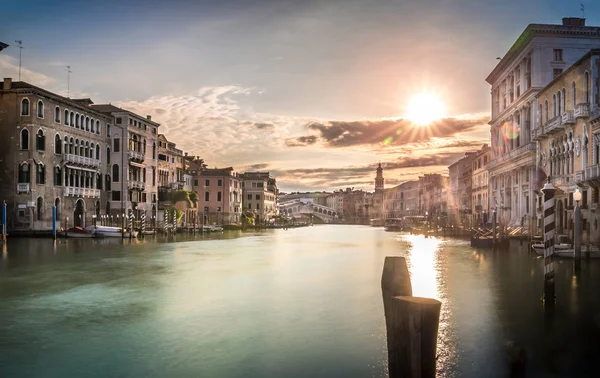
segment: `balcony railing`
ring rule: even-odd
[[[135,151],[130,150],[129,152],[128,150],[128,155],[130,160],[144,161],[145,156],[143,152]]]
[[[580,170],[575,173],[575,179],[576,183],[580,183],[584,181],[585,174],[585,170]]]
[[[539,126],[533,129],[532,130],[532,140],[538,140],[543,134],[543,126]]]
[[[531,142],[524,145],[503,155],[488,163],[487,168],[490,169],[499,165],[507,161],[509,161],[519,156],[524,153],[531,151],[535,152],[536,148],[535,143]]]
[[[100,189],[84,188],[66,186],[65,189],[65,194],[68,196],[82,197],[99,198],[100,196]]]
[[[559,129],[562,127],[562,117],[558,116],[550,120],[545,124],[543,129],[545,134],[550,133]]]
[[[577,104],[574,111],[574,116],[577,118],[584,117],[588,117],[589,115],[589,107],[587,103],[580,103],[582,104]]]
[[[66,163],[71,163],[82,166],[87,166],[97,168],[100,166],[100,161],[101,160],[92,158],[71,154],[63,154],[63,158]]]
[[[17,193],[28,193],[30,189],[30,184],[28,183],[18,183],[17,186]]]
[[[595,165],[585,168],[585,172],[583,180],[586,181],[595,180],[600,178],[600,165]]]
[[[551,177],[553,183],[557,186],[568,186],[572,184],[572,179],[570,175],[556,175]]]
[[[140,190],[144,190],[145,188],[145,183],[141,181],[129,180],[128,181],[128,187],[129,189]]]
[[[574,124],[576,121],[573,111],[566,111],[561,115],[562,124]]]

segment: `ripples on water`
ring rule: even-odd
[[[0,262],[0,376],[34,377],[41,376],[104,376],[309,377],[385,377],[388,369],[380,283],[383,260],[388,255],[406,255],[415,296],[433,297],[442,301],[438,346],[438,377],[504,377],[508,375],[505,345],[510,340],[525,346],[529,357],[528,376],[587,376],[599,350],[600,296],[596,295],[600,268],[596,262],[585,263],[581,275],[574,279],[570,262],[561,261],[557,269],[557,310],[554,318],[545,317],[539,299],[543,282],[541,261],[517,243],[508,251],[474,250],[466,241],[392,233],[362,226],[324,226],[284,231],[277,230],[251,234],[227,233],[200,240],[167,242],[70,240],[53,246],[48,239],[10,239]]]

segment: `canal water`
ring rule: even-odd
[[[0,377],[344,377],[385,377],[387,373],[386,343],[380,282],[384,256],[407,256],[415,296],[435,297],[443,301],[438,347],[438,377],[508,377],[507,345],[520,345],[527,351],[527,377],[574,377],[595,376],[600,346],[600,266],[597,261],[584,262],[580,275],[574,277],[572,261],[564,260],[557,264],[557,310],[545,313],[540,299],[543,286],[543,262],[517,242],[505,251],[471,249],[467,241],[445,238],[429,238],[386,232],[377,228],[333,225],[249,233],[226,233],[205,239],[165,241],[77,240],[59,241],[55,246],[49,239],[9,239],[0,259]]]

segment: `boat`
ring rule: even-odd
[[[202,228],[204,232],[219,232],[223,231],[223,227],[216,225],[203,225]]]
[[[97,237],[112,238],[125,238],[136,237],[138,236],[138,232],[134,230],[131,234],[128,230],[124,230],[120,227],[98,226],[89,226],[85,229],[94,233]]]
[[[156,234],[155,230],[145,230],[140,233],[143,235],[152,235]]]
[[[556,241],[554,247],[554,256],[564,258],[574,258],[575,253],[573,245],[570,238],[566,235],[556,235]],[[582,245],[581,248],[582,257],[587,258],[588,249],[589,249],[589,258],[600,258],[600,248],[591,245],[588,247],[588,245]],[[531,245],[536,254],[540,256],[544,255],[544,242],[538,242]]]
[[[370,226],[375,227],[381,227],[385,226],[385,219],[379,218],[375,218],[377,219],[370,219]]]
[[[385,221],[385,223],[384,227],[385,231],[392,231],[390,232],[399,231],[403,231],[404,229],[404,222],[402,218],[390,218]]]
[[[70,228],[63,232],[59,232],[58,235],[64,237],[66,233],[66,238],[91,238],[95,237],[95,236],[94,232],[84,229],[80,227],[72,227],[74,228]]]

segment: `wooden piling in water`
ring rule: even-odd
[[[389,378],[418,378],[435,377],[436,369],[436,352],[441,302],[428,298],[413,297],[409,271],[404,257],[385,257],[381,283],[387,334]]]

